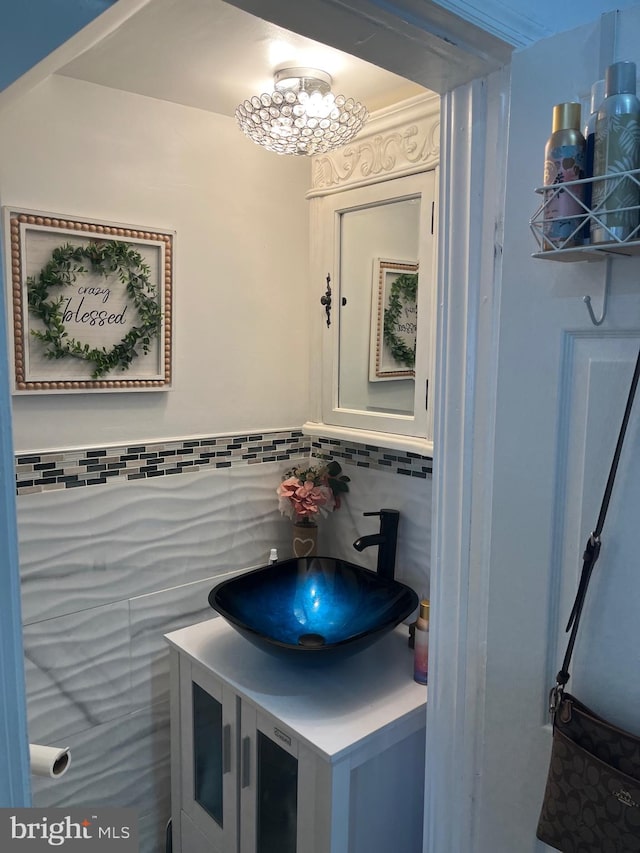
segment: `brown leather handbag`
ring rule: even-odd
[[[640,737],[615,726],[593,712],[564,690],[570,677],[569,666],[590,578],[600,552],[602,531],[640,372],[640,357],[639,353],[596,527],[590,536],[583,557],[583,565],[578,590],[566,630],[571,632],[563,663],[550,694],[550,710],[553,726],[552,752],[543,802],[536,833],[538,839],[564,853],[640,853]]]

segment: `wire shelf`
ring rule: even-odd
[[[539,250],[533,253],[533,257],[566,262],[603,260],[607,257],[619,255],[628,256],[640,254],[640,169],[636,169],[535,188],[537,193],[543,195],[543,200],[530,220],[530,226]],[[549,217],[549,212],[561,193],[566,193],[574,202],[579,213],[555,218]],[[606,242],[585,242],[583,237],[595,227],[603,231],[607,238]],[[595,206],[591,207],[584,202],[584,194],[588,195],[588,189],[594,189],[596,184],[601,197]],[[561,218],[566,233],[559,237],[555,234],[551,235],[551,225]],[[616,221],[625,221],[624,239],[614,230],[620,227],[611,223]],[[612,200],[623,201],[623,205],[608,207]]]

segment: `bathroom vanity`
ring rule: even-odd
[[[418,853],[422,850],[426,706],[427,690],[412,679],[413,654],[407,645],[407,628],[403,624],[369,648],[348,658],[317,664],[303,660],[279,658],[254,647],[221,618],[214,618],[166,635],[171,655],[171,753],[173,853],[387,853],[391,850]]]

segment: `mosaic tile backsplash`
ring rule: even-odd
[[[398,508],[401,514],[396,576],[422,595],[428,594],[431,502],[431,459],[380,448],[306,437],[298,429],[50,453],[17,455],[17,506],[28,724],[30,741],[70,746],[73,758],[69,772],[57,780],[33,777],[33,805],[65,807],[94,804],[136,807],[140,817],[140,853],[164,853],[165,829],[170,814],[169,707],[169,669],[165,633],[215,616],[207,602],[208,591],[225,576],[266,563],[271,548],[276,547],[281,560],[291,555],[291,523],[279,513],[276,490],[284,472],[297,460],[330,454],[339,460],[352,482],[341,508],[320,522],[321,551],[375,568],[376,547],[356,555],[352,545],[357,536],[375,532],[379,520],[362,516],[385,505]]]
[[[432,474],[432,459],[412,452],[392,451],[372,445],[365,445],[328,438],[313,439],[312,446],[312,455],[330,455],[343,463],[386,471],[390,473],[415,477],[424,479]]]
[[[375,468],[403,475],[425,478],[432,473],[432,460],[417,454],[391,451],[375,446],[324,438],[312,439],[296,429],[283,431],[200,438],[168,442],[133,443],[129,445],[36,453],[23,453],[16,456],[16,494],[24,494],[105,484],[114,480],[135,480],[198,472],[204,469],[217,469],[240,465],[301,459],[310,456],[332,456],[346,464]]]

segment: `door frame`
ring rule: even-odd
[[[426,737],[426,765],[424,853],[456,853],[475,850],[474,826],[481,776],[486,691],[492,491],[502,247],[502,212],[504,208],[504,163],[506,159],[509,100],[509,70],[504,68],[484,80],[477,80],[443,96],[442,113],[438,299],[439,306],[436,351],[436,404],[434,438],[432,549],[429,691]]]
[[[0,623],[0,748],[4,757],[5,770],[0,775],[0,807],[27,807],[31,803],[23,653],[15,487],[15,469],[12,433],[11,400],[9,382],[9,362],[7,348],[3,345],[0,360],[0,552],[3,556],[0,566],[0,599],[2,603]],[[0,341],[7,342],[4,298],[0,298]],[[2,255],[0,246],[0,293],[5,294]]]

